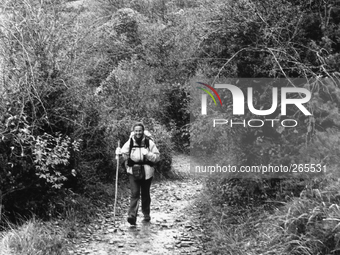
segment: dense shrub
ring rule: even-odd
[[[162,103],[159,110],[156,115],[161,122],[166,128],[172,132],[172,140],[175,145],[177,150],[188,151],[190,142],[189,128],[190,120],[190,87],[186,84],[174,83],[176,84],[167,85],[163,86],[160,92],[160,99]]]
[[[4,214],[14,221],[16,213],[27,216],[34,213],[44,216],[48,216],[48,206],[54,203],[50,200],[67,181],[70,188],[76,188],[68,181],[77,176],[76,154],[79,148],[79,142],[71,139],[67,136],[59,134],[46,134],[33,136],[31,125],[30,127],[24,117],[10,116],[6,121],[6,125],[0,125],[1,134],[0,151],[1,155],[0,160],[0,185],[3,192],[1,198]]]
[[[76,107],[70,102],[75,101],[70,88],[76,83],[72,76],[75,72],[74,55],[78,46],[79,38],[75,33],[67,31],[71,26],[76,15],[68,13],[64,7],[64,1],[27,1],[21,2],[9,0],[1,2],[1,9],[6,10],[2,15],[0,34],[1,57],[0,111],[1,115],[0,122],[0,188],[2,192],[1,198],[5,215],[11,215],[12,220],[17,212],[26,216],[35,213],[44,216],[48,215],[46,209],[51,201],[51,196],[57,193],[62,186],[66,179],[76,174],[76,152],[79,145],[73,135],[75,123]]]
[[[327,133],[332,132],[339,133],[339,81],[336,64],[328,59],[337,59],[339,55],[339,20],[335,14],[339,10],[335,1],[326,6],[319,1],[280,2],[269,0],[267,1],[229,1],[215,10],[206,27],[207,31],[211,31],[202,41],[197,54],[203,58],[198,63],[206,69],[198,70],[193,79],[193,87],[191,112],[193,116],[191,126],[191,150],[199,156],[205,156],[204,160],[207,166],[211,162],[215,164],[253,166],[269,164],[281,165],[316,163],[325,164],[330,162],[332,151],[334,138]],[[266,117],[275,119],[292,118],[299,122],[296,128],[269,127],[265,125],[260,128],[245,128],[224,126],[212,128],[212,118],[219,118],[239,120],[258,118],[264,120],[263,116],[256,116],[246,111],[245,115],[240,117],[231,114],[232,101],[229,93],[222,91],[220,95],[223,101],[223,107],[216,106],[208,98],[208,116],[202,116],[200,112],[200,98],[195,81],[205,81],[212,86],[217,83],[230,83],[235,84],[244,91],[251,85],[255,88],[253,101],[255,109],[269,109],[271,102],[271,92],[272,84],[255,84],[258,78],[306,78],[307,82],[301,83],[296,87],[304,87],[311,91],[313,97],[306,106],[314,117],[306,117],[291,107],[283,117],[278,110]],[[259,180],[255,173],[250,181],[239,180],[237,184],[229,185],[240,189],[237,193],[241,198],[250,185],[259,188],[266,194],[275,197],[276,190],[267,189],[267,180]],[[238,78],[250,78],[244,83]],[[298,183],[295,191],[302,190]],[[318,53],[327,49],[323,54]],[[201,151],[202,155],[197,154]]]

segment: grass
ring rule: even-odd
[[[202,209],[201,213],[204,217],[202,223],[207,231],[209,238],[206,243],[206,249],[211,251],[215,254],[230,254],[235,255],[242,254],[295,255],[340,254],[340,182],[337,180],[329,180],[322,187],[304,190],[299,197],[293,197],[289,201],[269,207],[267,203],[255,207],[245,206],[229,206],[218,204],[212,204],[212,199],[207,190],[206,195],[199,200]]]
[[[0,232],[0,255],[68,255],[68,248],[72,248],[71,240],[81,234],[81,227],[89,223],[96,218],[98,213],[104,213],[112,209],[107,206],[113,204],[114,190],[114,185],[110,184],[97,183],[94,185],[87,185],[82,195],[69,191],[63,196],[56,198],[54,202],[48,210],[50,210],[53,218],[48,221],[42,221],[35,218],[26,221],[22,220],[23,224],[14,225],[8,222],[4,225],[8,226],[5,231]],[[118,201],[128,192],[124,184],[119,186]],[[118,211],[121,208],[118,202]]]
[[[72,192],[71,191],[63,197],[57,198],[55,202],[49,209],[53,214],[53,218],[49,221],[41,221],[34,218],[26,221],[22,220],[23,223],[18,225],[14,225],[8,222],[6,231],[0,232],[0,255],[64,255],[69,254],[67,249],[69,238],[76,236],[78,222],[89,222],[97,210],[97,205],[94,205],[92,199]],[[103,187],[96,187],[91,189],[90,193],[95,192],[97,196],[100,193],[105,193],[106,196],[109,196],[109,188]]]
[[[98,196],[95,202],[94,197],[90,198],[73,193],[68,194],[66,198],[57,200],[53,209],[58,215],[48,221],[43,221],[32,218],[26,221],[22,220],[22,224],[15,225],[7,223],[6,231],[0,232],[0,255],[68,255],[68,248],[72,245],[68,242],[77,236],[79,232],[79,226],[89,223],[95,216],[98,211],[100,211],[100,206],[105,207],[105,201],[103,197],[105,196],[106,200],[112,199],[112,194],[109,194],[112,187],[99,187],[91,188],[91,192]]]
[[[66,247],[66,234],[62,227],[56,226],[51,223],[44,223],[34,219],[31,219],[22,225],[17,227],[12,227],[7,231],[0,234],[0,255],[61,255],[68,254]]]

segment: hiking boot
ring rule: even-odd
[[[151,218],[150,216],[144,216],[143,222],[150,222]]]
[[[127,219],[128,222],[132,225],[136,225],[136,217],[133,216],[129,216]]]

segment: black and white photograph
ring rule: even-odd
[[[340,0],[0,0],[0,255],[320,255],[340,255]]]

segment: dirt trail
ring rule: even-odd
[[[129,201],[129,194],[126,195],[122,202],[126,206],[120,211],[115,224],[113,216],[113,209],[102,215],[98,215],[98,219],[94,222],[88,225],[83,228],[84,232],[79,238],[75,239],[73,249],[70,250],[70,254],[92,254],[97,255],[116,254],[208,254],[203,251],[203,246],[200,240],[203,235],[203,231],[199,225],[199,216],[196,212],[195,198],[197,198],[202,190],[202,183],[198,180],[188,178],[174,181],[163,181],[151,184],[151,216],[152,218],[150,223],[142,223],[142,215],[140,211],[136,226],[131,226],[126,221],[126,212]],[[175,157],[173,167],[176,171],[187,171],[189,161],[187,157],[181,155]]]

